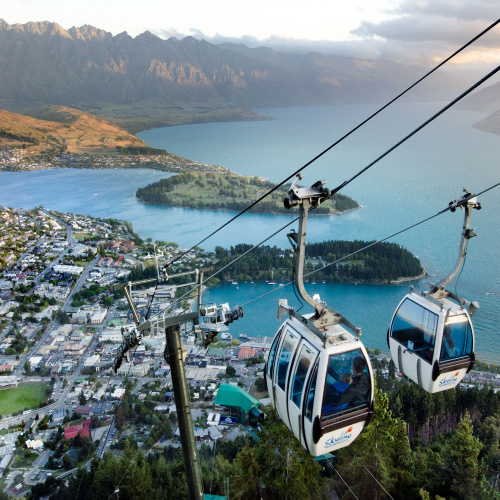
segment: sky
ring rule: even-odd
[[[500,0],[254,0],[248,3],[231,0],[0,0],[0,18],[10,24],[44,21],[56,22],[65,29],[88,24],[116,35],[125,31],[134,38],[147,30],[162,38],[191,36],[214,43],[229,41],[252,46],[267,46],[276,50],[293,51],[312,51],[372,59],[383,58],[399,62],[433,63],[445,57],[500,17]],[[500,25],[454,62],[460,65],[500,63]]]

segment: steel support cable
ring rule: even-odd
[[[377,483],[384,491],[388,496],[391,500],[395,500],[393,498],[387,491],[383,486],[369,470],[366,466],[363,466],[366,470]]]
[[[474,84],[452,101],[445,106],[398,142],[353,176],[349,180],[345,181],[336,188],[332,190],[332,194],[336,193],[354,180],[394,150],[401,145],[418,132],[428,125],[438,117],[453,106],[455,104],[465,97],[494,75],[500,70],[500,65],[493,70]]]
[[[288,227],[300,218],[296,217],[267,237],[263,240],[252,247],[237,257],[222,268],[215,272],[210,276],[203,281],[192,288],[182,296],[170,302],[177,302],[181,300],[189,295],[194,291],[208,282],[208,281],[236,263],[239,260],[251,252]],[[153,316],[150,321],[153,321],[159,314]]]
[[[450,210],[453,207],[449,206],[444,209],[422,220],[392,234],[386,237],[371,243],[338,259],[304,275],[304,278],[308,277],[333,265],[374,246],[379,243],[381,243],[407,231],[432,219]],[[293,280],[283,285],[273,289],[240,305],[242,307],[273,293],[281,289],[294,283]],[[471,195],[460,201],[464,203],[473,197],[477,197],[491,190],[500,186],[500,182],[485,189],[479,193],[474,195]]]
[[[333,265],[347,258],[365,250],[379,243],[383,242],[432,219],[452,209],[451,205],[435,214],[392,234],[384,238],[371,243],[362,248],[340,258],[322,267],[304,275],[304,278]],[[202,286],[212,278],[219,274],[261,245],[299,219],[297,217],[259,243],[255,245],[222,268],[214,273],[201,283],[179,298],[174,300],[177,301],[183,299],[199,287]],[[252,302],[268,295],[286,286],[293,284],[293,280],[249,301],[240,305],[242,307]],[[473,197],[477,197],[499,186],[500,186],[500,182],[491,186],[476,194],[466,197],[459,202],[463,204]]]
[[[248,211],[261,201],[286,183],[307,167],[320,158],[341,142],[352,134],[392,104],[441,67],[452,59],[466,48],[472,44],[493,28],[500,23],[500,19],[498,19],[484,30],[469,41],[411,85],[372,114],[366,118],[356,126],[337,140],[316,156],[264,194],[207,236],[167,264],[167,267],[171,265],[199,246],[242,215]]]
[[[345,485],[349,490],[356,500],[358,500],[358,497],[357,497],[349,486],[337,470],[332,464],[331,466],[333,469],[338,475],[341,479]]]

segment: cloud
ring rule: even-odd
[[[499,9],[499,0],[405,0],[394,9],[391,13],[402,15],[415,15],[438,16],[449,18],[454,18],[467,21],[483,21],[489,24],[498,19]]]
[[[228,43],[241,44],[252,48],[265,46],[280,52],[293,52],[297,53],[312,52],[371,60],[382,59],[400,62],[424,64],[428,65],[447,56],[481,32],[498,18],[500,0],[403,0],[394,9],[385,11],[386,20],[377,23],[365,21],[357,28],[351,32],[352,39],[343,41],[309,40],[278,36],[273,36],[263,39],[248,35],[237,37],[230,37],[219,34],[209,36],[194,27],[188,34],[182,34],[172,29],[154,33],[163,38],[191,36],[216,44]],[[469,64],[475,60],[480,63],[500,60],[500,27],[497,26],[479,40],[462,56],[455,61]]]

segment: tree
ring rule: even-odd
[[[63,464],[63,465],[66,470],[70,470],[74,468],[75,466],[75,462],[67,453],[65,454],[64,455],[62,460]]]
[[[267,385],[265,380],[261,377],[260,377],[256,379],[255,384],[256,389],[260,392],[263,392],[267,390]]]
[[[87,400],[83,392],[84,391],[82,391],[79,396],[79,403],[82,407],[83,406],[87,404]]]
[[[31,373],[31,365],[29,361],[27,359],[23,365],[25,373],[28,375]]]
[[[412,487],[413,471],[413,464],[409,442],[406,433],[406,424],[402,421],[393,417],[389,407],[389,402],[387,397],[381,390],[375,389],[375,410],[371,421],[357,439],[347,447],[338,450],[339,466],[339,473],[344,478],[358,498],[371,499],[377,498],[381,491],[380,483],[390,494],[397,496],[396,492],[407,491]]]
[[[229,378],[235,377],[236,373],[236,371],[234,367],[230,365],[229,364],[226,368],[226,377],[231,377]]]
[[[70,323],[70,319],[68,314],[60,309],[57,313],[56,316],[57,321],[62,325],[68,324]]]
[[[249,466],[254,476],[248,476],[248,481],[256,487],[262,483],[264,487],[266,498],[280,499],[285,498],[315,499],[320,497],[321,486],[319,472],[321,467],[305,450],[285,425],[277,416],[276,412],[272,409],[265,409],[266,416],[259,436],[260,438],[254,449],[254,454],[257,470],[247,456],[245,460],[240,456],[240,464]],[[249,498],[261,492],[255,491]],[[258,477],[254,477],[257,472]]]
[[[489,486],[484,479],[484,475],[485,469],[483,463],[479,461],[479,455],[483,446],[479,440],[473,434],[473,427],[468,411],[459,422],[457,430],[447,444],[443,453],[444,461],[444,465],[443,469],[444,475],[444,483],[449,486],[449,491],[443,492],[448,496],[451,494],[453,498],[462,499],[483,499],[492,498],[491,491],[487,491]]]

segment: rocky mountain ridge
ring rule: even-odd
[[[373,62],[317,53],[301,54],[280,53],[264,47],[252,49],[242,45],[228,44],[217,45],[190,37],[164,40],[148,32],[133,38],[125,32],[117,35],[86,25],[66,30],[53,22],[35,22],[11,25],[0,19],[0,107],[12,111],[27,113],[47,104],[70,106],[126,122],[135,119],[129,131],[182,121],[182,116],[188,116],[186,122],[241,119],[255,119],[255,115],[243,110],[254,107],[338,104],[380,102],[392,97],[422,74],[422,69],[384,61]],[[431,84],[420,85],[410,96],[413,100],[440,99],[443,91],[456,84],[456,80],[441,73]],[[148,116],[142,123],[137,120],[141,116]]]

